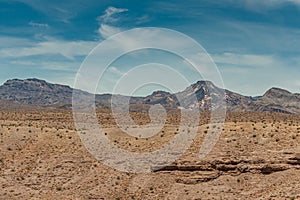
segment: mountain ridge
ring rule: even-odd
[[[243,111],[278,112],[300,114],[300,94],[290,92],[281,88],[273,87],[268,90],[261,96],[256,97],[246,96],[233,92],[227,89],[218,88],[210,81],[201,80],[189,86],[184,90],[173,94],[163,91],[155,91],[151,94],[144,97],[132,97],[121,95],[114,95],[119,102],[129,98],[131,105],[149,105],[160,104],[169,109],[194,109],[199,107],[202,110],[206,110],[208,111],[217,106],[217,101],[225,94],[226,105],[228,111]],[[71,108],[72,104],[72,94],[74,90],[83,95],[91,95],[90,93],[65,85],[52,83],[36,78],[30,78],[26,79],[13,79],[7,80],[4,84],[0,86],[0,100],[8,102],[23,104],[48,106],[52,106],[62,108]],[[111,103],[112,94],[95,94],[95,100],[97,107],[109,108]]]

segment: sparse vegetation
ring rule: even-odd
[[[268,197],[272,195],[272,191],[278,190],[283,185],[282,193],[276,193],[276,199],[295,199],[299,198],[296,193],[300,188],[299,181],[299,171],[294,169],[298,164],[297,155],[300,139],[299,134],[300,117],[296,115],[249,113],[229,113],[224,126],[208,124],[210,118],[203,113],[199,127],[188,126],[179,129],[180,118],[176,113],[168,114],[167,123],[159,133],[148,138],[130,136],[119,130],[109,112],[98,113],[100,123],[105,121],[103,133],[116,146],[130,152],[153,152],[169,142],[180,133],[184,135],[191,132],[195,129],[199,128],[191,146],[187,151],[178,161],[173,163],[166,170],[145,174],[134,174],[117,171],[97,161],[86,149],[80,140],[79,134],[89,134],[87,129],[80,130],[78,135],[72,121],[72,113],[64,111],[42,112],[31,111],[20,113],[3,112],[1,117],[0,135],[1,149],[0,170],[2,170],[0,196],[9,199],[16,196],[21,199],[46,198],[50,199],[55,195],[64,199],[76,197],[84,199],[118,198],[123,199],[142,199],[147,197],[155,199],[173,198],[175,193],[187,199],[200,198],[206,196],[210,199],[220,197],[227,199],[243,198],[241,191],[246,191],[255,199],[261,197]],[[216,132],[218,130],[223,132],[212,151],[202,160],[197,157],[204,138],[210,133]],[[136,112],[131,115],[139,125],[147,125],[146,114]],[[34,188],[37,193],[23,188]],[[280,171],[282,168],[292,169]]]

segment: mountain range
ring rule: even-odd
[[[184,91],[173,94],[163,91],[156,91],[145,97],[131,97],[119,95],[115,95],[117,101],[130,100],[131,108],[139,109],[143,107],[147,108],[149,105],[160,104],[168,109],[180,109],[184,108],[189,109],[194,109],[198,107],[202,110],[210,110],[217,107],[218,99],[222,97],[225,93],[226,109],[229,111],[260,111],[289,113],[296,114],[300,114],[300,94],[294,94],[288,91],[278,88],[272,88],[265,92],[262,96],[256,97],[246,96],[224,89],[219,88],[209,81],[199,81],[186,88]],[[72,104],[72,94],[74,90],[83,95],[91,95],[88,93],[80,90],[74,89],[69,86],[49,83],[43,80],[33,78],[24,80],[16,79],[9,80],[0,86],[0,104],[2,108],[8,105],[18,105],[24,106],[33,105],[41,107],[50,107],[71,109]],[[98,108],[110,108],[112,95],[110,94],[95,94],[95,101]]]

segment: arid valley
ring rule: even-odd
[[[23,110],[2,110],[0,116],[1,123],[0,148],[0,198],[4,200],[9,199],[290,199],[300,199],[300,116],[291,114],[251,112],[237,112],[227,113],[226,121],[221,136],[213,150],[204,159],[199,159],[198,152],[208,127],[205,119],[207,114],[203,112],[196,136],[187,152],[174,163],[156,171],[138,174],[121,172],[106,166],[97,161],[86,149],[81,142],[73,122],[72,112],[63,110],[36,110],[30,106]],[[100,122],[106,124],[106,136],[116,145],[129,151],[141,152],[154,150],[166,142],[176,134],[177,113],[169,114],[172,120],[167,122],[162,132],[148,139],[130,137],[119,131],[115,124],[110,112],[103,110],[98,114]],[[147,117],[141,117],[141,113],[132,113],[133,118],[139,123],[147,123]]]

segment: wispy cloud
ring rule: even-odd
[[[60,61],[61,62],[53,61],[49,61],[51,60],[46,61],[36,60],[31,60],[26,59],[22,60],[14,60],[9,62],[10,65],[18,66],[22,66],[27,67],[44,69],[53,71],[61,71],[76,72],[76,71],[79,67],[80,63],[75,61],[76,62]]]
[[[104,11],[103,15],[97,17],[97,20],[99,24],[99,27],[97,31],[100,35],[101,37],[105,39],[109,37],[110,36],[125,30],[124,28],[121,28],[120,24],[124,22],[128,22],[130,20],[131,24],[139,25],[150,21],[151,18],[148,14],[144,14],[139,16],[133,16],[129,17],[128,15],[124,14],[130,10],[126,8],[118,8],[110,6]]]
[[[231,53],[225,52],[227,53],[212,55],[213,59],[216,63],[231,65],[241,66],[256,67],[273,67],[281,64],[280,60],[271,55],[263,55],[247,54],[243,54]]]
[[[121,16],[117,14],[123,13],[128,11],[128,9],[124,8],[117,8],[109,6],[104,12],[104,14],[96,18],[98,19],[99,25],[98,31],[102,38],[107,38],[110,36],[122,31],[122,29],[118,27],[115,26],[115,24],[121,20]]]
[[[46,28],[50,27],[49,26],[48,24],[44,23],[37,23],[32,21],[31,20],[28,24],[33,27]]]
[[[137,18],[136,20],[136,24],[142,24],[146,22],[149,22],[150,20],[150,19],[149,15],[146,15],[146,14],[142,16]]]
[[[112,26],[105,24],[100,24],[100,26],[98,30],[99,34],[104,38],[107,38],[113,35],[122,31],[123,30],[117,27]]]
[[[46,77],[60,75],[62,81],[73,66],[78,67],[83,59],[98,43],[100,39],[105,39],[121,31],[140,26],[145,22],[149,26],[160,26],[180,31],[192,37],[204,46],[217,63],[224,76],[224,81],[228,88],[247,94],[260,94],[271,86],[284,86],[290,90],[299,91],[299,68],[300,42],[299,38],[300,30],[299,22],[300,6],[300,0],[237,0],[215,1],[191,1],[187,2],[177,1],[171,3],[160,1],[136,1],[130,5],[126,0],[113,5],[111,1],[75,1],[67,0],[63,1],[17,0],[4,0],[1,18],[0,52],[1,68],[4,73],[0,74],[0,80],[8,77],[42,75]],[[189,46],[182,44],[178,38],[166,38],[161,41],[159,32],[151,32],[152,36],[141,45],[150,46],[154,39],[163,45],[170,45],[170,48],[192,50]],[[110,46],[105,53],[109,54],[110,48],[119,47],[123,50],[136,46],[138,35],[150,33],[139,32],[131,37],[124,37]],[[131,66],[135,59],[125,59],[128,63],[113,64],[117,70],[111,69],[112,78],[116,77],[120,69],[125,71],[124,65]],[[178,69],[185,69],[180,62],[172,60],[171,66],[178,65]],[[156,61],[161,63],[165,56],[155,56]],[[179,71],[190,77],[194,75],[183,70]],[[11,18],[11,10],[15,10],[16,18]],[[148,56],[150,61],[154,56],[141,55],[141,60]],[[97,62],[97,68],[102,65]]]
[[[69,41],[53,39],[53,38],[45,41],[39,42],[32,42],[30,46],[23,46],[7,48],[2,48],[0,51],[0,57],[4,57],[6,58],[10,57],[12,58],[32,56],[36,55],[59,54],[63,56],[68,59],[72,60],[77,56],[86,56],[92,49],[94,47],[97,45],[97,42],[89,41]],[[12,40],[16,40],[18,39],[14,39]]]
[[[110,73],[120,76],[124,75],[124,72],[123,72],[115,67],[114,66],[110,66],[112,67],[109,67],[107,71]]]
[[[110,23],[117,22],[120,18],[116,15],[119,13],[127,12],[129,10],[125,8],[117,8],[113,7],[109,7],[103,12],[105,13],[97,18],[97,19],[102,22],[105,23]]]
[[[295,81],[292,80],[297,80],[297,72],[300,68],[299,59],[297,56],[281,57],[277,55],[246,54],[232,53],[224,53],[222,54],[215,54],[211,55],[213,59],[217,64],[220,70],[225,83],[226,87],[234,91],[247,95],[261,95],[268,89],[275,86],[279,87],[283,87],[295,92],[298,91],[298,87]]]
[[[15,37],[5,36],[0,36],[0,49],[6,49],[19,47],[30,46],[32,45],[32,41],[28,39],[24,38]]]
[[[300,0],[266,0],[262,1],[258,0],[245,0],[246,2],[246,3],[250,4],[250,3],[254,4],[255,3],[259,5],[259,4],[273,6],[277,6],[281,4],[289,3],[297,5],[300,5]]]
[[[81,2],[77,1],[76,2],[67,0],[65,1],[54,1],[56,2],[49,1],[29,0],[11,0],[14,1],[21,2],[28,5],[39,12],[49,17],[53,20],[58,21],[65,23],[70,23],[70,20],[76,16],[78,12],[82,10],[83,5]]]
[[[35,65],[35,62],[31,61],[26,60],[28,61],[26,61],[14,60],[9,62],[11,63],[10,64],[16,65],[20,65],[25,66],[23,65],[27,66],[31,66]]]
[[[300,6],[300,0],[266,0],[260,1],[262,0],[244,0],[238,2],[241,3],[247,8],[252,10],[259,11],[271,9],[276,9],[284,5],[291,4],[298,6]],[[236,0],[232,1],[235,2],[236,2]]]

